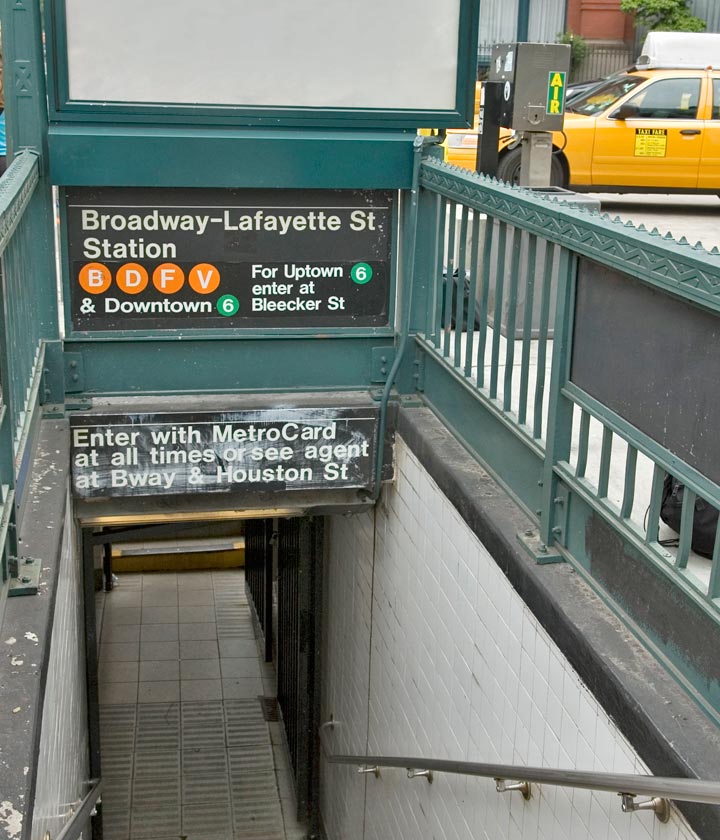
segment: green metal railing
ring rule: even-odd
[[[720,311],[720,255],[664,237],[450,167],[431,157],[423,157],[402,233],[405,244],[401,262],[402,333],[415,340],[398,342],[398,351],[409,345],[415,352],[398,352],[385,391],[394,384],[402,395],[416,390],[536,522],[536,530],[523,541],[539,562],[570,560],[621,614],[627,614],[649,644],[712,715],[720,718],[720,681],[708,676],[701,654],[660,626],[656,613],[678,610],[677,629],[692,625],[695,633],[720,634],[720,537],[710,559],[692,552],[692,513],[696,498],[720,507],[720,486],[573,382],[570,377],[578,259],[589,259],[718,318]],[[11,524],[23,492],[33,430],[42,403],[62,403],[62,353],[57,337],[54,278],[47,269],[49,202],[36,154],[22,151],[0,182],[0,251],[3,285],[0,306],[2,404],[0,408],[0,538],[3,582],[10,575],[9,558],[17,555]],[[638,610],[627,575],[610,568],[587,536],[600,523],[614,544],[610,554],[652,585],[661,580],[667,600]],[[676,546],[665,543],[669,532],[659,518],[664,478],[670,472],[688,487]],[[135,367],[128,362],[150,352],[145,341],[123,343],[133,351],[127,358],[117,353],[102,383],[109,393],[132,393]],[[209,390],[203,376],[216,360],[217,342],[193,340],[195,381],[183,366],[178,381],[183,390]],[[378,337],[368,337],[356,353],[362,364],[338,378],[318,363],[316,389],[367,383],[366,350],[377,345]],[[251,355],[274,345],[283,359],[300,356],[297,341],[268,342],[259,336],[253,343],[235,342]],[[244,384],[247,391],[269,386],[261,374]],[[328,353],[316,338],[303,338],[303,346]],[[93,356],[103,342],[89,342],[85,352]]]
[[[435,284],[434,299],[428,307],[424,336],[429,348],[445,360],[468,381],[481,397],[503,412],[512,412],[520,432],[541,447],[547,422],[547,400],[546,377],[552,357],[550,302],[560,248],[548,241],[443,196],[438,196],[437,230],[434,238],[438,243],[435,276],[444,280]],[[520,283],[524,288],[524,300],[518,322],[518,307],[507,303],[518,299]],[[533,325],[533,307],[539,307],[539,325]],[[508,336],[520,336],[511,341]]]
[[[578,259],[582,257],[642,282],[658,293],[692,303],[720,319],[720,254],[571,206],[427,159],[422,163],[419,233],[413,325],[425,399],[535,520],[538,530],[523,541],[539,562],[570,560],[619,612],[637,622],[646,639],[712,716],[720,715],[720,688],[679,640],[659,628],[661,604],[638,604],[616,584],[588,535],[600,520],[619,557],[632,558],[633,568],[662,581],[671,601],[682,606],[674,620],[683,623],[683,609],[700,628],[705,620],[714,634],[720,624],[720,534],[712,558],[700,557],[690,549],[695,498],[720,508],[720,486],[572,382],[570,378]],[[680,534],[675,536],[659,518],[664,481],[669,472],[687,485]]]
[[[12,572],[11,561],[17,554],[14,537],[15,505],[21,493],[20,486],[24,482],[23,467],[39,400],[44,361],[41,319],[38,315],[48,294],[52,294],[52,283],[38,271],[35,256],[39,246],[35,239],[32,200],[39,182],[38,156],[31,152],[24,152],[18,155],[0,180],[0,269],[2,280],[2,293],[0,297],[0,376],[2,385],[0,408],[0,544],[1,550],[0,587],[3,591]]]
[[[35,154],[26,151],[17,157],[0,181],[0,255],[2,259],[4,334],[7,357],[4,373],[4,400],[9,408],[14,428],[14,448],[16,455],[23,433],[23,428],[27,420],[33,389],[37,390],[36,382],[41,360],[40,323],[37,314],[38,303],[49,291],[41,285],[41,278],[33,263],[33,244],[30,215],[26,213],[38,181],[38,160]]]

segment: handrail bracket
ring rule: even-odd
[[[624,813],[630,813],[643,810],[649,810],[654,812],[658,820],[663,823],[667,823],[670,818],[670,806],[669,802],[666,798],[656,797],[635,803],[635,794],[624,793],[620,793],[621,799],[621,808]]]
[[[432,770],[422,770],[410,768],[407,768],[407,779],[419,778],[423,777],[427,779],[428,783],[432,783],[433,779],[433,774]]]
[[[508,783],[505,779],[499,778],[495,778],[496,786],[496,791],[499,793],[518,791],[522,794],[523,798],[527,801],[531,798],[531,786],[529,782],[525,781],[520,781]]]

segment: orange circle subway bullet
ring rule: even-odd
[[[215,291],[218,287],[220,283],[220,272],[214,265],[205,263],[195,265],[189,272],[188,277],[189,284],[194,291],[199,294],[209,294]]]
[[[155,268],[152,277],[153,284],[158,291],[165,294],[173,294],[179,291],[185,283],[185,277],[181,268],[175,264],[171,263],[164,263]]]
[[[112,276],[110,270],[104,265],[100,263],[90,263],[83,266],[79,273],[78,280],[84,291],[90,294],[101,294],[105,292],[109,289],[112,282]]]
[[[148,283],[148,272],[142,265],[135,263],[128,263],[121,266],[116,273],[116,281],[117,285],[123,292],[133,295],[142,292],[146,287]]]

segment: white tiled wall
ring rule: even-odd
[[[342,722],[331,734],[339,752],[396,754],[626,773],[647,773],[647,768],[608,718],[488,554],[402,440],[396,441],[396,480],[373,513],[330,520],[326,586],[324,715]],[[536,786],[528,803],[518,794],[497,794],[492,780],[437,774],[432,784],[423,779],[408,780],[403,770],[384,770],[380,779],[358,775],[355,768],[323,767],[322,814],[329,840],[517,840],[688,840],[695,836],[676,812],[665,826],[650,813],[622,814],[617,795]]]
[[[80,553],[77,549],[71,503],[68,499],[56,597],[54,621],[43,711],[32,832],[32,840],[40,840],[48,835],[56,836],[87,791],[88,770],[88,749],[87,714],[85,694],[85,667],[83,611],[83,590]]]
[[[330,518],[330,542],[324,587],[325,605],[324,614],[329,620],[323,629],[323,661],[330,666],[323,670],[323,721],[331,715],[342,724],[333,730],[333,742],[340,751],[353,754],[365,753],[368,723],[368,680],[369,676],[372,579],[375,513],[360,516]],[[334,765],[325,771],[321,786],[321,808],[330,838],[361,838],[364,820],[364,777],[358,775],[354,767]]]

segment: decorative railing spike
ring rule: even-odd
[[[617,215],[614,219],[607,213],[579,213],[577,207],[569,207],[558,201],[499,182],[496,178],[481,178],[465,170],[458,170],[436,159],[429,159],[423,162],[421,170],[421,186],[453,200],[565,247],[580,255],[606,264],[610,262],[633,264],[639,278],[669,291],[686,292],[691,299],[717,306],[720,289],[715,265],[702,262],[705,254],[701,249],[681,248],[671,233],[661,233],[656,226],[651,232],[627,225]]]

